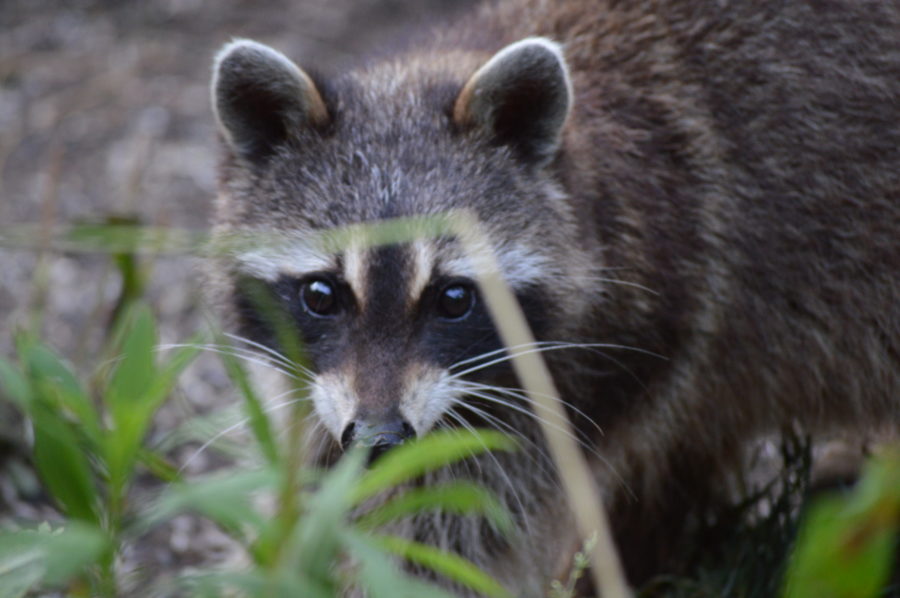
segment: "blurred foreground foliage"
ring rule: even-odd
[[[503,533],[511,528],[510,516],[490,493],[464,481],[436,488],[407,488],[358,519],[350,515],[366,499],[446,465],[485,450],[515,450],[510,438],[494,432],[441,432],[395,449],[366,471],[364,454],[351,452],[331,471],[317,471],[303,465],[297,433],[281,442],[262,400],[255,394],[236,352],[218,351],[230,378],[239,391],[260,466],[229,468],[188,480],[148,438],[155,414],[172,392],[180,373],[208,346],[198,337],[161,354],[153,315],[140,301],[145,280],[133,253],[143,246],[129,227],[75,230],[71,242],[109,252],[124,281],[106,348],[95,371],[83,377],[35,335],[24,332],[17,337],[15,361],[0,360],[0,396],[26,417],[31,433],[30,459],[62,517],[49,521],[21,521],[0,531],[0,598],[15,598],[57,590],[69,596],[128,596],[122,580],[120,556],[129,545],[140,542],[152,529],[187,511],[211,519],[242,547],[247,566],[241,570],[186,570],[171,587],[152,588],[161,595],[218,596],[226,595],[336,597],[351,584],[366,587],[371,597],[449,597],[447,591],[406,573],[398,564],[399,557],[489,597],[509,594],[494,580],[460,557],[378,531],[380,526],[418,511],[439,510],[482,517]],[[900,524],[900,453],[895,450],[872,462],[853,492],[819,498],[800,516],[796,503],[805,498],[808,452],[786,457],[789,472],[780,487],[752,497],[722,518],[716,547],[698,546],[689,577],[660,577],[637,592],[646,598],[899,598],[897,541]],[[554,598],[574,598],[592,547],[585,546],[568,581],[547,589]],[[135,500],[132,492],[138,476],[156,477],[162,489],[150,503]],[[749,524],[744,515],[762,500],[768,502],[768,515]],[[306,402],[297,400],[291,418],[305,416]],[[11,241],[8,232],[0,231],[0,244]],[[195,247],[200,241],[188,238],[182,245]],[[291,359],[302,361],[301,347]],[[168,237],[157,244],[171,248]]]
[[[254,469],[233,468],[188,480],[147,442],[153,417],[173,388],[179,375],[204,346],[196,338],[160,358],[154,319],[149,309],[137,302],[126,309],[113,330],[106,358],[88,383],[79,379],[66,362],[36,338],[22,333],[17,340],[18,363],[0,360],[0,396],[10,401],[25,415],[33,433],[32,461],[45,488],[63,514],[60,522],[20,522],[17,529],[0,531],[0,598],[14,598],[50,588],[62,589],[68,596],[123,596],[117,558],[128,543],[139,541],[148,530],[184,512],[198,513],[214,521],[245,548],[248,566],[242,571],[196,571],[184,574],[170,591],[195,596],[219,596],[228,591],[249,596],[294,596],[332,598],[352,583],[367,588],[371,596],[450,596],[446,591],[404,572],[396,563],[396,554],[488,596],[508,596],[500,585],[461,557],[378,532],[379,525],[419,511],[438,509],[484,517],[502,532],[510,529],[509,516],[494,497],[481,488],[461,482],[424,492],[397,494],[359,520],[351,520],[350,513],[365,500],[440,467],[485,450],[513,450],[512,441],[497,432],[442,432],[395,449],[367,470],[363,452],[351,452],[327,474],[304,467],[297,452],[279,444],[261,402],[253,392],[239,363],[226,353],[227,367],[242,395],[263,464]],[[130,492],[137,476],[149,473],[166,484],[158,497],[146,506],[131,500]],[[274,508],[260,507],[260,495],[274,497]]]
[[[869,598],[900,595],[900,581],[887,588],[892,570],[896,569],[898,536],[900,529],[900,447],[893,447],[869,462],[863,476],[849,495],[834,495],[820,498],[809,509],[805,516],[788,570],[785,598]]]
[[[778,478],[740,503],[716,513],[708,528],[701,531],[695,545],[685,547],[688,563],[685,574],[658,576],[638,591],[640,598],[900,598],[900,447],[888,447],[870,459],[859,480],[851,487],[810,493],[811,445],[809,439],[787,433],[782,446],[783,470]]]

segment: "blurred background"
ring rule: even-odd
[[[10,240],[10,234],[36,224],[98,223],[116,219],[201,232],[208,226],[215,189],[216,132],[209,104],[210,65],[217,50],[233,37],[250,37],[276,47],[302,65],[333,74],[396,46],[413,31],[421,31],[471,6],[471,0],[275,0],[268,2],[225,0],[0,0],[0,356],[12,360],[14,331],[24,327],[37,331],[81,373],[94,372],[123,283],[110,255],[35,249]],[[162,342],[182,342],[204,327],[210,310],[204,305],[200,261],[188,255],[140,259],[139,266],[147,278],[146,295],[158,316]],[[28,431],[7,403],[0,401],[0,518],[54,519],[55,514],[28,464],[25,449]],[[179,517],[124,556],[131,567],[166,574],[167,566],[226,560],[232,556],[227,538],[197,518]],[[185,421],[214,415],[232,398],[228,380],[215,356],[205,355],[182,377],[177,397],[160,412],[154,433],[161,443]],[[172,458],[196,472],[215,467],[219,452],[197,452],[198,442],[173,448]],[[222,425],[210,420],[211,431]]]
[[[210,62],[218,49],[233,37],[250,37],[276,47],[302,65],[335,73],[397,44],[410,32],[424,28],[472,4],[461,0],[278,0],[267,2],[228,0],[0,0],[0,226],[4,229],[25,223],[101,222],[112,216],[134,218],[144,224],[202,230],[207,226],[215,190],[216,133],[209,105]],[[116,297],[118,280],[102,278],[106,257],[49,255],[44,329],[63,351],[81,354],[86,344],[96,340],[87,323],[101,301]],[[180,332],[193,327],[199,299],[190,261],[178,259],[155,263],[150,295],[167,327]],[[10,331],[33,304],[36,254],[12,250],[7,243],[0,246],[0,350],[8,350]]]

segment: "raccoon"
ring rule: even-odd
[[[629,557],[628,545],[647,528],[676,529],[691,504],[714,492],[721,472],[733,471],[748,440],[796,424],[810,431],[900,429],[900,3],[895,0],[760,1],[700,0],[503,0],[490,3],[411,50],[330,76],[301,68],[271,47],[243,39],[227,44],[216,57],[211,97],[222,141],[216,231],[260,236],[260,246],[244,246],[213,272],[212,291],[229,325],[253,343],[279,350],[277,339],[246,293],[247,281],[269,288],[304,342],[311,368],[309,384],[323,463],[354,442],[367,442],[375,454],[438,427],[492,426],[520,437],[523,451],[485,455],[432,476],[431,481],[467,476],[495,490],[513,514],[519,530],[509,539],[483,523],[442,514],[417,516],[402,532],[471,558],[520,597],[543,596],[577,534],[532,409],[510,366],[510,356],[523,349],[543,352],[607,505],[615,511],[626,559],[635,580],[650,556]],[[456,209],[474,213],[537,341],[532,346],[504,348],[478,287],[474,266],[452,235],[328,252],[310,240],[320,231],[400,217],[438,216]],[[280,238],[277,250],[262,241]]]

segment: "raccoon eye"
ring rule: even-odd
[[[334,314],[337,310],[337,301],[336,292],[332,284],[325,280],[321,279],[312,279],[302,284],[300,291],[300,296],[304,309],[311,314],[318,316],[329,316]]]
[[[449,319],[460,319],[469,314],[474,304],[475,296],[474,291],[470,285],[458,283],[454,283],[444,288],[441,292],[438,302],[438,311],[441,317]]]

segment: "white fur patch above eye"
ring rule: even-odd
[[[298,240],[279,243],[271,243],[238,253],[236,258],[242,272],[267,281],[274,281],[285,275],[296,277],[300,277],[313,272],[329,271],[336,268],[337,260],[335,255],[325,251],[311,243]]]
[[[499,273],[509,286],[515,289],[524,287],[554,277],[559,268],[554,268],[550,259],[546,256],[520,244],[515,243],[496,247],[481,247],[473,256],[461,255],[453,257],[443,263],[443,268],[448,275],[477,279],[478,275],[485,272],[490,267],[490,263],[483,252],[492,251],[497,262]]]
[[[360,306],[364,306],[366,302],[366,267],[369,261],[368,259],[369,254],[368,250],[358,247],[351,246],[343,252],[343,276],[353,291]]]
[[[435,252],[434,246],[430,241],[420,239],[411,244],[411,266],[412,270],[408,279],[409,283],[407,293],[410,302],[414,303],[418,301],[423,291],[430,281],[434,264]]]

